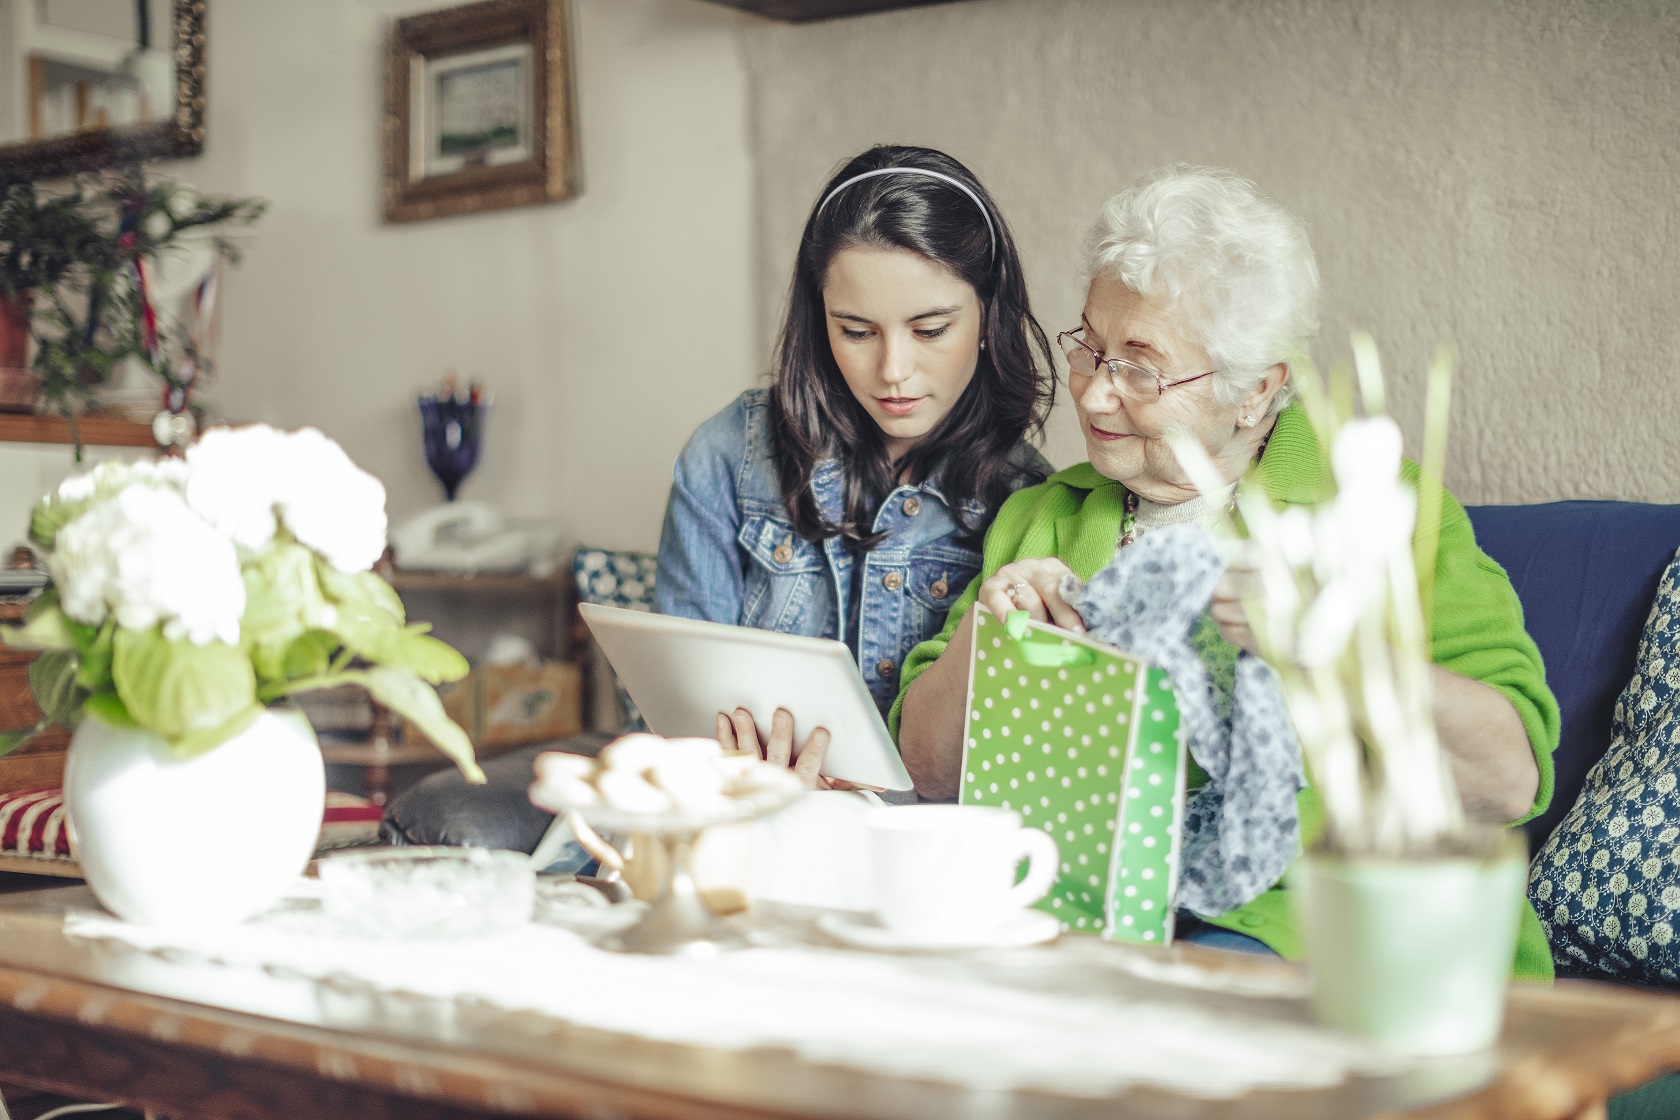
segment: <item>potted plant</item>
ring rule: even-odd
[[[267,204],[251,199],[204,196],[182,183],[149,179],[137,170],[113,183],[107,192],[108,209],[115,217],[117,243],[127,260],[123,283],[116,288],[112,319],[124,355],[137,373],[150,373],[163,383],[163,409],[176,417],[199,411],[193,400],[194,392],[213,371],[212,345],[221,262],[238,263],[239,248],[224,231],[228,225],[247,225],[261,216]],[[102,382],[101,401],[138,394],[150,419],[159,395],[142,374],[137,385],[123,386]],[[72,323],[63,322],[56,334],[61,340],[74,338]],[[186,442],[195,426],[175,427],[178,442]]]
[[[78,188],[64,194],[44,196],[32,181],[6,178],[0,179],[0,411],[33,411],[40,392],[36,378],[29,371],[30,320],[37,290],[50,290],[64,282],[78,262],[98,253],[102,238],[89,213],[84,193]]]
[[[125,919],[151,924],[237,921],[274,903],[301,871],[314,849],[324,798],[322,759],[308,722],[284,703],[299,692],[355,684],[410,721],[473,779],[482,781],[466,733],[447,718],[432,685],[464,677],[468,665],[457,652],[407,621],[398,595],[372,568],[386,545],[385,489],[329,439],[311,428],[289,433],[257,425],[210,431],[181,458],[138,463],[108,462],[67,480],[35,507],[29,532],[54,579],[18,627],[0,630],[7,644],[41,651],[30,670],[31,687],[44,714],[39,725],[0,738],[0,754],[54,722],[74,729],[63,790],[73,839],[88,884],[107,907]]]
[[[1424,454],[1416,487],[1403,478],[1401,430],[1383,411],[1384,389],[1373,341],[1356,334],[1354,372],[1342,371],[1326,386],[1308,369],[1296,382],[1334,481],[1333,492],[1316,505],[1275,509],[1255,479],[1238,486],[1237,509],[1259,579],[1246,611],[1261,652],[1279,676],[1309,773],[1325,809],[1325,830],[1291,872],[1312,974],[1315,1011],[1327,1024],[1373,1036],[1413,1053],[1448,1054],[1484,1049],[1497,1038],[1516,940],[1526,869],[1521,835],[1467,820],[1434,722],[1429,626],[1436,537],[1413,528],[1439,523],[1452,359],[1438,354],[1430,370]],[[1177,451],[1208,493],[1220,482],[1199,446],[1180,440]],[[1353,409],[1355,376],[1367,414]]]
[[[33,336],[35,353],[28,377],[13,373],[10,409],[55,411],[74,421],[77,412],[96,406],[98,393],[124,361],[134,357],[164,380],[170,404],[185,410],[193,385],[206,370],[208,359],[185,332],[158,309],[148,280],[184,239],[229,223],[249,223],[261,215],[265,205],[251,199],[203,197],[173,182],[149,179],[135,167],[106,182],[79,180],[54,193],[26,180],[0,180],[0,367],[18,370],[26,367],[27,336]],[[216,254],[236,261],[238,251],[223,235],[210,239]]]

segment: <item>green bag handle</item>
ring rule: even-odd
[[[1070,643],[1064,645],[1061,639],[1027,631],[1027,624],[1030,620],[1030,614],[1023,610],[1009,612],[1005,620],[1006,633],[1019,644],[1019,651],[1025,663],[1037,667],[1064,667],[1095,664],[1097,658],[1096,652],[1087,647]]]

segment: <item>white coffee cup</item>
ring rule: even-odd
[[[1038,829],[1024,828],[1015,812],[984,806],[916,805],[877,809],[867,817],[877,913],[884,926],[909,937],[971,936],[999,925],[1046,895],[1058,871],[1058,852],[1053,838]],[[1015,882],[1021,861],[1030,861],[1024,880]]]

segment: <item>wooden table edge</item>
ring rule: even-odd
[[[1507,1013],[1517,1010],[1524,999],[1540,997],[1554,1002],[1561,997],[1601,1006],[1607,993],[1630,1003],[1651,1005],[1652,1018],[1617,1031],[1608,1039],[1518,1059],[1484,1085],[1461,1096],[1411,1110],[1381,1114],[1374,1120],[1589,1120],[1603,1115],[1602,1109],[1611,1097],[1637,1089],[1664,1075],[1680,1071],[1680,997],[1633,987],[1581,980],[1559,980],[1555,985],[1514,984],[1507,998]]]
[[[106,1087],[55,1073],[52,1054],[36,1055],[28,1043],[33,1022],[52,1020],[87,1057],[67,1067],[82,1070],[111,1068],[111,1056],[99,1052],[101,1042],[121,1046],[130,1057],[121,1067],[163,1071],[183,1064],[171,1049],[215,1056],[231,1068],[219,1082],[268,1075],[260,1091],[271,1094],[276,1076],[296,1082],[293,1092],[337,1088],[343,1108],[295,1115],[425,1118],[494,1115],[545,1117],[608,1115],[656,1120],[817,1116],[807,1107],[699,1096],[698,1090],[671,1088],[563,1069],[513,1054],[485,1052],[432,1040],[367,1035],[158,995],[38,966],[0,963],[0,1079],[81,1096]],[[1578,1120],[1610,1098],[1680,1068],[1680,997],[1630,986],[1567,980],[1554,985],[1516,984],[1509,990],[1507,1012],[1520,1014],[1525,1003],[1577,1003],[1586,1011],[1619,1004],[1631,1022],[1610,1038],[1517,1058],[1491,1081],[1456,1098],[1380,1116],[1388,1120]],[[168,1112],[204,1115],[204,1103],[164,1080],[141,1091],[111,1084],[108,1098]],[[1300,966],[1277,960],[1218,960],[1239,970],[1298,972]],[[558,1047],[572,1031],[594,1031],[554,1018],[548,1032]],[[12,913],[8,922],[56,924],[58,919],[42,914]],[[829,1101],[821,1114],[845,1116],[844,1105]],[[1179,954],[1198,959],[1208,954],[1185,945]]]
[[[734,1102],[714,1102],[679,1093],[559,1071],[503,1054],[490,1059],[472,1050],[413,1040],[396,1041],[347,1033],[239,1011],[229,1011],[67,977],[0,965],[0,1067],[5,1081],[79,1097],[108,1087],[90,1083],[91,1072],[103,1069],[165,1071],[180,1064],[179,1051],[216,1055],[223,1092],[250,1078],[266,1083],[251,1091],[273,1094],[275,1077],[296,1079],[305,1093],[318,1086],[335,1086],[346,1110],[313,1114],[404,1118],[495,1115],[550,1117],[605,1115],[666,1120],[718,1120],[783,1117],[789,1114]],[[190,1116],[206,1115],[206,1100],[165,1078],[157,1085],[110,1081],[108,1100]],[[54,1020],[65,1034],[52,1048],[37,1048],[24,1041],[38,1035],[40,1020]],[[119,1046],[129,1060],[112,1060],[111,1044]],[[68,1058],[75,1077],[59,1072]]]

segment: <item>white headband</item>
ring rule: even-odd
[[[913,167],[888,167],[862,173],[840,183],[823,198],[816,211],[819,216],[833,198],[848,186],[866,179],[891,174],[905,174],[920,175],[936,179],[954,186],[971,199],[981,213],[988,230],[990,255],[995,260],[996,248],[996,234],[987,208],[975,192],[958,180],[941,172]]]

